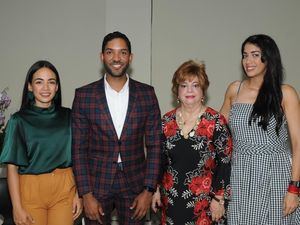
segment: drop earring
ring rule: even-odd
[[[28,101],[30,102],[34,101],[34,95],[32,91],[28,91],[27,96]]]

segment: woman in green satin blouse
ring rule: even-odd
[[[20,110],[12,115],[7,125],[3,149],[0,159],[0,163],[4,163],[8,164],[8,184],[13,206],[13,212],[14,220],[17,225],[29,225],[34,223],[36,225],[69,225],[73,224],[73,220],[79,216],[82,210],[82,205],[77,193],[71,167],[71,126],[70,109],[61,106],[61,91],[59,74],[54,66],[49,61],[38,61],[31,66],[27,74],[23,90],[22,103]]]

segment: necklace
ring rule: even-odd
[[[180,131],[180,135],[181,135],[186,139],[188,139],[190,137],[194,137],[195,133],[195,131],[197,128],[201,120],[202,112],[203,105],[201,105],[197,119],[196,119],[193,127],[190,131],[186,133],[183,131],[184,127],[186,124],[183,117],[182,112],[183,111],[179,111],[178,113],[178,117],[177,120]]]

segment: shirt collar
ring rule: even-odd
[[[107,81],[106,79],[107,77],[106,73],[104,76],[104,82],[105,90],[108,90],[116,92],[110,85]],[[118,93],[125,92],[123,91],[128,90],[129,86],[129,78],[128,74],[126,74],[126,78],[127,78],[126,82],[123,87]]]

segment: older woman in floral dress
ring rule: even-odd
[[[232,147],[232,140],[224,117],[216,111],[204,104],[204,97],[209,84],[204,65],[191,60],[182,64],[175,73],[172,81],[173,85],[172,90],[176,97],[178,97],[179,106],[164,115],[162,120],[163,134],[163,149],[164,165],[160,191],[159,188],[153,197],[152,208],[155,212],[158,206],[162,206],[162,224],[188,225],[195,224],[205,224],[205,225],[217,223],[222,224],[226,224],[226,217],[225,208],[229,193],[230,162]],[[162,195],[160,200],[160,192]]]

